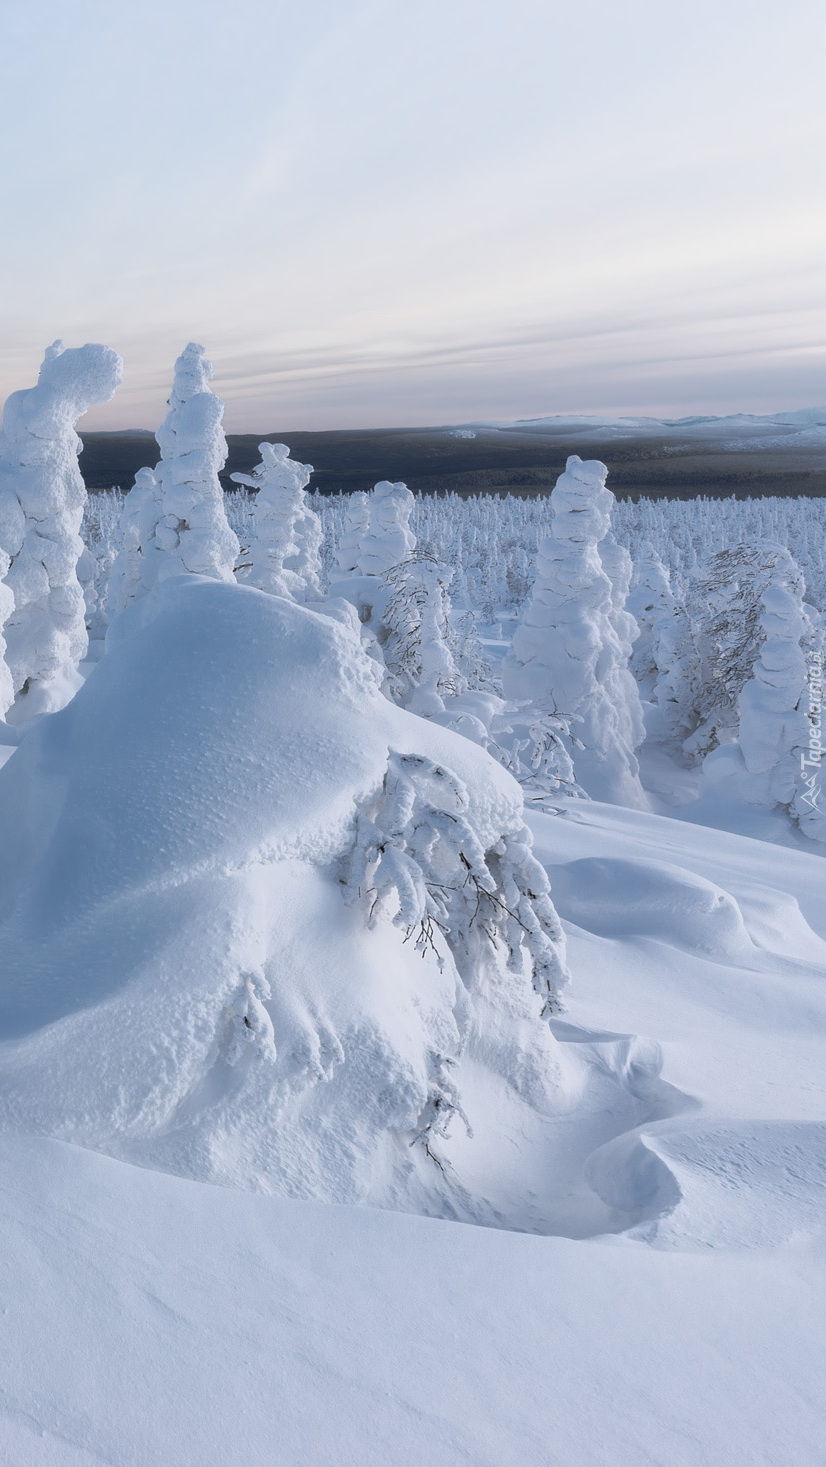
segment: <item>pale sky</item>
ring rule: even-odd
[[[543,0],[62,0],[3,0],[0,9],[0,395],[34,383],[46,344],[105,341],[125,356],[125,384],[112,404],[87,415],[81,427],[155,427],[163,415],[175,357],[189,339],[208,348],[230,431],[447,423],[568,413],[766,412],[826,403],[826,6],[822,0]]]

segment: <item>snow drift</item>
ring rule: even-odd
[[[518,847],[509,871],[529,870],[531,860],[516,782],[475,744],[395,708],[382,695],[354,630],[286,600],[200,578],[178,577],[161,583],[113,623],[108,653],[69,707],[33,729],[0,774],[0,813],[9,832],[0,860],[0,937],[5,955],[0,991],[0,1125],[59,1137],[186,1175],[303,1196],[484,1217],[485,1203],[469,1196],[447,1159],[449,1121],[463,1130],[462,1077],[468,1063],[495,1075],[519,1105],[544,1114],[566,1103],[559,1050],[542,1016],[527,957],[505,964],[508,920],[537,913],[542,932],[525,935],[562,974],[562,940],[537,863],[530,895],[505,887],[508,912],[493,946],[469,919],[463,937],[481,945],[460,976],[434,907],[406,943],[378,877],[372,895],[351,879],[357,826],[362,874],[371,870],[368,833],[378,831],[381,850],[412,870],[423,851],[401,849],[382,791],[390,759],[422,768],[430,782],[449,770],[450,797],[434,797],[433,824],[453,821],[457,788],[490,871]],[[491,928],[493,910],[475,888],[480,930]],[[497,1116],[485,1113],[490,1141]]]

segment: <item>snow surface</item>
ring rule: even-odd
[[[566,1013],[544,1020],[528,973],[490,957],[471,977],[440,941],[420,952],[352,880],[354,834],[377,804],[394,759],[453,771],[467,793],[466,816],[486,851],[520,835],[523,791],[477,744],[389,702],[346,607],[331,601],[328,615],[248,587],[193,576],[165,578],[111,622],[106,654],[64,711],[0,732],[0,1168],[0,1460],[21,1467],[289,1464],[296,1467],[535,1467],[821,1467],[824,1441],[826,1125],[826,909],[822,860],[801,835],[793,848],[641,810],[577,800],[529,820],[565,928],[572,980]],[[454,1111],[449,1128],[424,1132],[422,1118],[439,1103]],[[411,534],[396,509],[387,533]]]
[[[198,578],[176,577],[126,609],[111,627],[109,651],[68,708],[33,729],[0,773],[0,809],[7,835],[0,853],[0,935],[5,958],[0,991],[0,1129],[27,1128],[192,1176],[333,1201],[370,1202],[497,1223],[506,1216],[496,1138],[521,1116],[540,1133],[570,1098],[558,1051],[528,977],[489,963],[468,994],[447,952],[419,951],[389,919],[367,926],[368,896],[348,906],[342,886],[359,814],[380,791],[390,752],[425,756],[451,770],[468,791],[466,817],[485,852],[523,830],[520,786],[476,744],[392,706],[351,628],[280,597]],[[470,1185],[458,1165],[448,1174],[417,1141],[429,1105],[461,1092],[465,1069],[503,1088],[502,1112],[485,1118],[491,1166]],[[519,1201],[516,1218],[543,1227],[544,1219]]]
[[[576,986],[568,1015],[554,1024],[560,1044],[580,1056],[596,1141],[612,1104],[609,1077],[622,1072],[635,1107],[623,1136],[591,1153],[590,1183],[626,1211],[626,1232],[585,1240],[476,1227],[383,1211],[286,1200],[192,1182],[22,1132],[2,1138],[0,1295],[5,1347],[0,1365],[0,1452],[17,1467],[79,1467],[181,1461],[221,1467],[276,1461],[313,1467],[414,1467],[429,1460],[450,1467],[593,1467],[818,1466],[822,1462],[825,1252],[823,1244],[826,919],[818,858],[787,851],[780,877],[775,852],[763,843],[606,806],[583,804],[564,817],[534,817],[537,846],[554,871],[560,908],[576,914],[569,927]],[[679,923],[651,935],[645,913],[670,888]],[[614,896],[587,926],[585,892],[594,893],[603,861]],[[615,899],[642,884],[636,924]],[[526,1189],[539,1180],[535,1157],[510,1182]],[[726,892],[721,919],[700,915],[715,892]],[[567,1121],[559,1118],[559,1156],[565,1157]],[[567,1183],[559,1172],[544,1183],[559,1193]],[[746,934],[730,919],[736,901]]]

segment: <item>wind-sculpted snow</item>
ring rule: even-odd
[[[497,1074],[515,1106],[540,1118],[568,1105],[563,1063],[541,1010],[564,975],[562,935],[521,819],[521,791],[509,775],[473,743],[397,709],[380,694],[374,668],[350,628],[279,597],[193,578],[173,578],[130,607],[112,624],[108,654],[66,711],[32,729],[0,776],[0,810],[7,831],[0,870],[0,940],[3,948],[0,1125],[33,1129],[186,1174],[301,1195],[495,1219],[482,1187],[474,1194],[451,1169],[448,1132],[476,1122],[461,1096],[466,1066]],[[352,885],[344,900],[359,813],[375,808],[391,758],[428,770],[418,806],[383,832],[382,920],[369,890]],[[459,930],[443,903],[413,912],[389,853],[398,867],[423,882],[479,882]],[[495,1151],[498,1118],[485,1113],[479,1131]]]
[[[593,857],[568,863],[554,870],[554,888],[563,916],[591,931],[612,936],[625,935],[649,938],[734,961],[754,954],[752,944],[736,901],[718,885],[665,862]]]

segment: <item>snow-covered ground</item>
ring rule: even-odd
[[[510,1188],[545,1192],[549,1212],[591,1186],[626,1231],[594,1237],[539,1236],[365,1209],[294,1202],[182,1180],[62,1143],[17,1135],[2,1139],[2,1326],[0,1451],[16,1467],[177,1462],[232,1467],[275,1461],[311,1467],[540,1464],[687,1467],[710,1463],[813,1467],[822,1462],[826,1171],[826,948],[821,866],[816,858],[785,852],[781,878],[770,846],[595,804],[566,817],[535,817],[537,845],[553,869],[558,903],[568,913],[576,991],[556,1035],[576,1059],[584,1090],[574,1120],[556,1119],[553,1155],[526,1168],[524,1132],[516,1125],[509,1139]]]
[[[190,1463],[195,1467],[461,1467],[820,1467],[824,1459],[826,1118],[826,828],[821,801],[824,598],[822,511],[812,502],[616,510],[602,463],[571,456],[548,503],[417,501],[401,481],[321,506],[304,495],[311,470],[268,442],[227,519],[218,476],[227,449],[204,349],[192,343],[179,359],[156,470],[144,469],[124,507],[112,495],[85,520],[73,425],[82,403],[110,390],[120,360],[106,349],[54,346],[36,388],[16,394],[5,424],[0,509],[1,614],[10,633],[0,721],[0,1462],[16,1467]],[[773,421],[772,432],[824,432],[817,413]]]
[[[473,817],[492,831],[511,817],[508,777],[469,742],[396,709],[369,686],[338,623],[252,590],[172,579],[138,606],[70,706],[32,729],[0,774],[5,831],[2,1101],[0,1450],[14,1467],[183,1462],[214,1467],[280,1462],[310,1467],[533,1464],[689,1467],[710,1463],[811,1467],[822,1462],[826,1165],[826,914],[821,857],[645,812],[575,800],[530,821],[566,929],[573,982],[566,1013],[551,1018],[545,1095],[519,1065],[539,1064],[535,1027],[518,993],[471,992],[471,1039],[456,1065],[464,1115],[428,1154],[401,1137],[426,1092],[427,1050],[443,1032],[454,981],[430,953],[412,954],[390,922],[366,930],[330,876],[347,820],[388,744],[416,737],[488,796]],[[272,1042],[287,1063],[266,1082]]]

